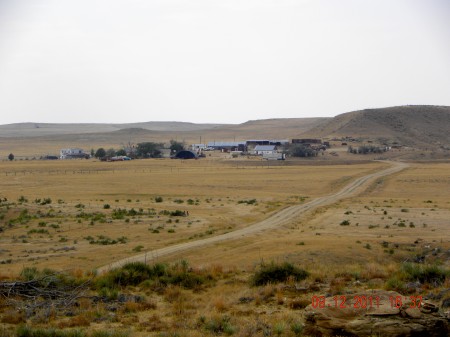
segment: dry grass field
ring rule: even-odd
[[[380,162],[327,165],[313,164],[309,161],[299,161],[294,165],[278,165],[257,161],[227,161],[210,158],[195,161],[163,160],[141,160],[111,163],[87,160],[59,161],[28,161],[0,162],[0,278],[6,281],[26,278],[25,270],[36,278],[46,268],[65,275],[64,282],[73,278],[79,282],[90,281],[90,296],[78,299],[75,307],[58,312],[36,308],[30,312],[25,305],[15,315],[12,303],[19,303],[19,299],[0,299],[0,336],[201,336],[224,335],[247,336],[299,336],[303,334],[303,309],[315,294],[339,294],[366,289],[381,288],[419,294],[437,293],[450,286],[449,263],[450,163],[413,163],[405,170],[377,180],[362,193],[334,204],[318,208],[282,227],[237,240],[232,240],[164,257],[151,256],[151,250],[222,234],[248,226],[290,205],[299,204],[336,192],[353,180],[389,166]],[[139,271],[125,281],[125,273],[113,287],[114,272],[95,276],[95,268],[148,250],[150,258],[166,266],[165,279],[139,280]],[[274,279],[266,285],[251,287],[251,282],[262,266],[290,264],[308,271],[307,278],[290,277],[279,283]],[[445,276],[436,280],[425,279],[413,289],[408,285],[409,275],[403,270],[405,261],[415,262],[419,256]],[[93,297],[97,291],[102,301]]]
[[[107,163],[95,161],[39,161],[3,162],[0,170],[2,177],[1,192],[11,202],[16,202],[23,196],[26,200],[4,214],[4,221],[20,216],[21,211],[26,210],[32,215],[38,212],[43,215],[29,221],[23,226],[15,226],[2,233],[2,246],[14,256],[13,262],[2,268],[2,272],[17,272],[26,264],[42,267],[47,266],[60,269],[93,268],[133,253],[133,247],[142,246],[141,250],[149,250],[188,240],[194,240],[205,235],[213,235],[240,228],[261,219],[280,208],[333,192],[349,180],[381,167],[384,164],[346,165],[329,167],[303,166],[268,166],[256,161],[254,165],[229,164],[214,160],[183,161],[173,160],[139,160],[128,162]],[[127,243],[114,245],[90,245],[83,237],[101,235],[115,238],[127,235]],[[160,212],[177,210],[189,212],[189,216],[174,217]],[[114,211],[119,209],[141,213],[128,216],[114,215]],[[66,252],[58,250],[68,246],[75,248]],[[51,199],[51,204],[41,205],[45,198]],[[49,232],[27,234],[34,229]],[[156,197],[162,197],[162,202],[155,202]],[[48,227],[57,224],[57,228]],[[47,226],[40,225],[44,221]]]

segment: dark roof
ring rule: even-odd
[[[284,143],[289,143],[289,140],[285,139],[260,139],[256,140],[246,140],[247,143],[252,143],[265,142],[274,144],[277,143],[283,144]]]
[[[182,159],[196,159],[197,157],[197,156],[194,152],[187,150],[184,150],[180,151],[176,154],[175,158]]]

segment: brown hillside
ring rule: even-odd
[[[210,129],[201,130],[200,132],[186,132],[181,135],[185,139],[194,142],[199,142],[201,137],[201,142],[206,143],[210,141],[235,141],[254,139],[291,139],[299,133],[304,132],[329,120],[331,118],[287,118],[285,119],[278,119],[256,120],[249,121],[238,125],[227,125]]]
[[[363,140],[373,140],[391,145],[396,142],[401,145],[422,148],[436,147],[450,148],[450,107],[442,106],[400,106],[380,109],[369,109],[341,114],[316,127],[302,134],[301,137],[333,138],[348,137],[359,138]]]

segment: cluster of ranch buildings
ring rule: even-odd
[[[298,144],[318,150],[324,150],[330,146],[330,142],[324,142],[320,139],[294,139],[290,142],[289,140],[265,139],[258,140],[234,141],[214,141],[203,144],[192,144],[188,149],[180,151],[175,154],[171,153],[170,149],[160,149],[162,158],[169,158],[192,159],[205,156],[205,151],[219,151],[229,153],[234,157],[241,155],[251,155],[260,156],[264,159],[271,160],[285,160],[285,149],[292,144]],[[67,148],[60,151],[59,159],[89,158],[90,154],[86,153],[83,149],[77,148]],[[122,161],[132,159],[126,156],[111,157],[111,161]]]

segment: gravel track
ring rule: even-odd
[[[197,248],[228,240],[237,239],[255,234],[272,228],[279,227],[290,223],[294,219],[298,217],[302,214],[318,207],[332,204],[342,199],[356,195],[365,189],[374,181],[379,178],[396,173],[408,167],[408,164],[400,162],[388,162],[392,165],[391,167],[356,179],[337,192],[333,194],[317,198],[306,203],[299,205],[290,206],[281,210],[270,216],[266,219],[244,228],[223,234],[208,238],[174,245],[143,253],[114,262],[98,268],[97,271],[100,274],[112,269],[118,268],[129,262],[149,262],[157,258],[179,252]]]

